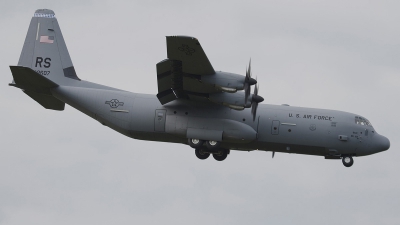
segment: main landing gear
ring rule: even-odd
[[[222,149],[221,148],[218,152],[214,153],[213,154],[214,159],[218,161],[222,161],[226,159],[229,152],[229,150]]]
[[[195,151],[196,156],[200,159],[202,160],[207,159],[210,155],[211,154],[206,152],[201,148],[196,148]]]
[[[191,147],[195,149],[195,153],[198,158],[202,160],[206,159],[212,154],[214,159],[218,161],[222,161],[226,159],[228,154],[231,152],[227,149],[220,148],[221,143],[217,141],[209,141],[211,140],[206,141],[197,139],[189,139],[188,142]]]
[[[354,161],[352,157],[353,156],[343,156],[342,158],[342,162],[345,167],[351,167],[353,165]]]
[[[223,149],[218,149],[217,151],[209,152],[209,150],[204,148],[197,148],[195,149],[195,153],[198,158],[202,160],[206,159],[212,154],[214,159],[218,161],[222,161],[226,159],[228,154],[229,154],[229,150]]]

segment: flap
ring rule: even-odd
[[[165,104],[179,98],[184,99],[188,99],[187,93],[184,90],[184,78],[182,72],[182,64],[180,61],[167,59],[160,62],[156,64],[157,70],[157,74],[158,92],[157,97],[161,103],[161,104]]]
[[[203,140],[222,141],[222,137],[223,131],[217,130],[199,129],[192,128],[188,128],[187,131],[187,138],[193,138]]]
[[[182,62],[182,72],[189,74],[200,75],[211,75],[215,73],[215,72],[211,64],[197,39],[193,37],[183,36],[167,36],[167,54],[169,59],[174,60],[178,60]]]
[[[177,97],[174,92],[172,88],[178,86],[175,81],[179,80],[177,78],[176,80],[177,75],[174,76],[174,75],[171,70],[172,67],[173,69],[173,64],[174,64],[172,60],[166,59],[156,64],[157,72],[157,76],[158,92],[157,97],[161,103],[163,105],[176,99],[177,99]]]

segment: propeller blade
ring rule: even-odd
[[[245,96],[245,105],[246,103],[251,91],[251,87],[250,86],[252,82],[252,80],[255,80],[251,78],[251,58],[249,62],[249,66],[250,67],[246,68],[246,75],[244,84]]]
[[[263,101],[264,99],[260,96],[258,96],[258,91],[259,87],[260,86],[256,85],[254,91],[254,93],[252,97],[252,106],[251,106],[252,108],[251,112],[253,116],[253,121],[255,121],[258,105],[258,103]]]
[[[251,91],[251,87],[250,86],[248,83],[245,83],[244,87],[245,95],[245,101],[246,103],[249,96]]]
[[[251,60],[250,58],[249,65],[249,66],[246,72],[246,76],[245,83],[250,84],[248,85],[253,85],[257,83],[257,80],[253,78],[252,79],[251,66]]]
[[[256,114],[258,105],[258,103],[252,103],[252,109],[253,121],[255,121]]]
[[[257,83],[257,78],[255,79],[250,76],[252,76],[251,71],[251,59],[250,59],[248,68],[246,68],[246,75],[244,85],[245,96],[244,107],[246,107],[246,108],[250,106],[252,108],[253,120],[255,119],[256,110],[257,110],[258,103],[263,101],[264,99],[260,96],[258,96],[258,86],[259,85],[255,86],[254,93],[250,99],[249,98],[251,90],[251,85],[256,85]]]
[[[272,158],[274,158],[275,152],[274,150],[272,153]]]
[[[246,75],[246,79],[248,79],[248,81],[251,77],[251,57],[249,61],[249,65]]]

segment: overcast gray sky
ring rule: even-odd
[[[336,224],[389,225],[400,224],[399,135],[400,52],[399,1],[336,0],[332,1],[299,0],[253,1],[190,1],[186,0],[110,1],[105,0],[91,1],[76,0],[64,1],[44,0],[40,1],[0,0],[0,85],[1,138],[0,163],[0,224],[193,224]],[[198,38],[215,69],[243,74],[251,56],[253,74],[258,77],[261,93],[267,103],[333,109],[361,114],[370,120],[377,131],[390,139],[391,147],[389,151],[366,157],[356,158],[353,167],[345,168],[340,161],[313,156],[277,153],[272,160],[270,152],[243,152],[233,151],[225,161],[198,160],[190,146],[142,141],[127,138],[104,126],[69,106],[62,112],[46,110],[17,89],[6,85],[13,79],[8,66],[17,64],[31,17],[37,8],[49,8],[55,11],[79,78],[134,92],[156,94],[157,89],[155,64],[166,58],[165,35],[190,35]]]

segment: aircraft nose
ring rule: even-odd
[[[383,151],[388,150],[390,147],[390,143],[389,139],[384,136],[382,136],[384,140],[383,139],[382,146]]]
[[[377,152],[379,152],[387,150],[390,148],[390,143],[389,139],[384,136],[380,135],[378,137],[377,135],[376,148]]]

